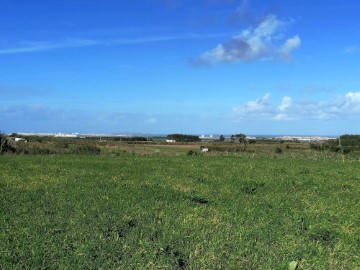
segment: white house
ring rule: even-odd
[[[26,142],[26,139],[22,138],[15,138],[15,140],[14,138],[15,142]]]
[[[174,143],[177,141],[172,139],[168,139],[167,138],[166,143]]]

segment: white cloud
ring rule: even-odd
[[[301,43],[301,41],[298,35],[297,35],[292,38],[289,38],[282,47],[279,51],[281,57],[286,60],[290,61],[292,58],[292,51],[300,47]]]
[[[242,31],[242,33],[221,44],[218,45],[213,49],[202,54],[197,59],[193,60],[193,64],[197,65],[204,64],[213,64],[221,62],[228,62],[247,61],[269,59],[282,59],[291,60],[291,55],[294,50],[300,47],[301,43],[300,37],[297,35],[292,38],[287,39],[283,45],[276,45],[278,42],[288,23],[280,20],[274,15],[267,15],[255,28],[251,27]]]
[[[274,115],[272,119],[276,121],[286,121],[293,120],[293,118],[287,114],[283,113],[278,113],[280,114],[276,114],[275,117]]]
[[[262,97],[255,100],[246,102],[243,106],[235,107],[234,106],[233,111],[237,117],[241,119],[255,118],[266,118],[271,117],[273,109],[271,104],[269,100],[270,96],[271,95],[267,93]]]
[[[149,124],[154,124],[158,122],[158,119],[154,117],[153,117],[146,119],[146,121],[145,122]]]
[[[262,98],[258,99],[255,101],[250,101],[246,103],[245,108],[246,106],[246,111],[251,112],[253,112],[262,111],[268,107],[270,94],[266,93]]]
[[[351,110],[355,113],[360,113],[360,92],[350,92],[345,95],[345,101],[346,99],[345,106],[353,109]]]
[[[345,95],[346,100],[350,103],[360,103],[360,92],[350,92]]]
[[[279,121],[302,120],[327,120],[345,118],[360,117],[360,92],[348,92],[346,95],[336,97],[332,100],[322,101],[307,101],[295,100],[289,96],[284,96],[278,105],[270,101],[270,95],[268,94],[261,98],[254,101],[248,101],[241,105],[234,108],[233,109],[234,116],[236,120],[272,120]]]
[[[282,113],[284,111],[291,106],[292,102],[292,98],[287,96],[284,96],[280,105],[278,108]]]

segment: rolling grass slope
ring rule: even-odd
[[[358,162],[321,161],[293,159],[249,158],[230,156],[184,156],[172,157],[124,155],[118,157],[102,156],[0,156],[0,269],[287,269],[289,262],[298,261],[298,269],[360,269],[360,167]]]

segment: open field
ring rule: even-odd
[[[360,141],[349,150],[346,145],[342,148],[337,145],[337,141],[331,143],[336,144],[336,148],[325,148],[326,142],[300,142],[277,140],[258,140],[254,143],[241,144],[237,142],[227,142],[211,141],[189,142],[165,143],[165,139],[158,139],[147,141],[120,141],[109,138],[105,140],[99,140],[99,138],[90,138],[84,139],[29,136],[26,142],[16,142],[12,139],[8,140],[11,149],[4,153],[7,155],[20,155],[24,154],[37,155],[67,155],[71,154],[102,155],[117,155],[127,153],[145,156],[175,156],[188,155],[190,151],[195,154],[205,154],[200,150],[204,147],[210,149],[206,154],[207,156],[232,155],[254,158],[280,158],[324,160],[332,159],[349,160],[360,160]]]
[[[42,155],[0,156],[0,200],[1,204],[0,269],[287,269],[289,262],[298,261],[298,269],[360,269],[360,169],[358,161],[317,160],[229,156],[140,156],[123,153],[118,156]]]

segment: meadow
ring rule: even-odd
[[[180,155],[167,156],[120,153],[116,155],[18,155],[0,156],[0,269],[268,269],[360,269],[360,167],[359,161],[318,158],[286,158],[281,155],[269,157],[254,155],[200,155],[194,156]]]

